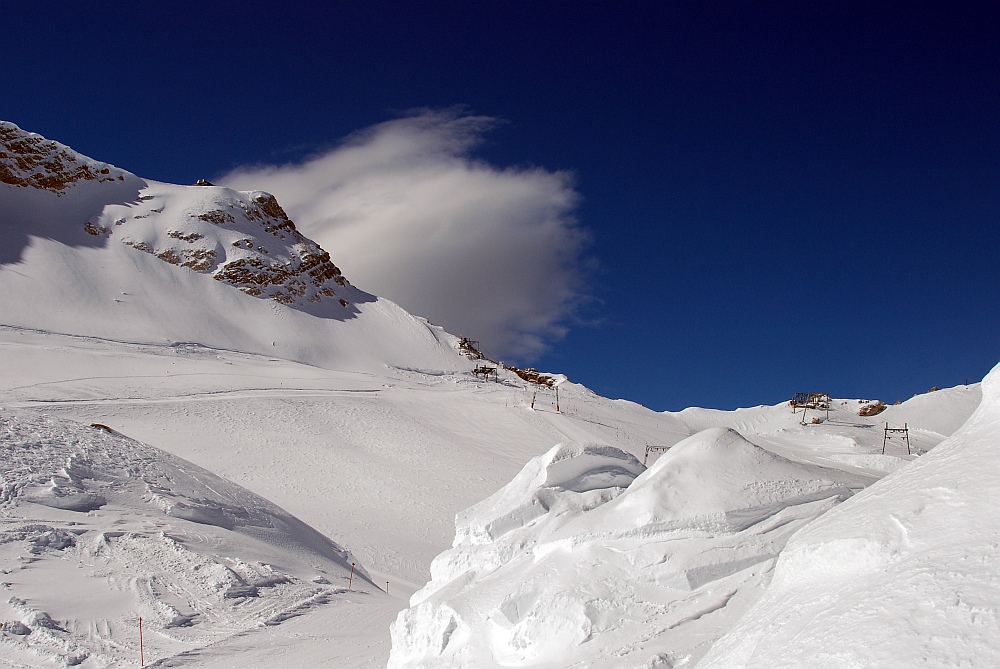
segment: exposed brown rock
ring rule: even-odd
[[[89,234],[95,236],[110,235],[112,231],[108,228],[103,226],[99,226],[93,223],[88,221],[84,226],[84,230]]]
[[[92,181],[107,182],[125,179],[122,175],[113,176],[110,168],[99,164],[91,164],[67,147],[37,135],[25,132],[13,124],[0,123],[0,182],[20,187],[27,187],[46,190],[62,195],[69,186],[80,181]]]
[[[168,249],[163,251],[156,254],[157,257],[164,261],[174,265],[181,265],[181,259],[173,249]]]
[[[154,249],[147,243],[142,241],[136,242],[125,241],[124,243],[136,249],[150,254],[154,253]]]
[[[541,373],[533,368],[520,369],[509,365],[508,369],[524,380],[536,384],[550,387],[554,385],[555,378]]]
[[[203,272],[210,270],[216,263],[217,254],[214,250],[206,249],[186,249],[182,251],[185,260],[181,265],[196,271]]]
[[[860,416],[876,416],[887,408],[887,404],[881,400],[877,400],[864,405],[859,409],[858,414]]]
[[[254,198],[262,214],[265,216],[277,219],[289,230],[295,230],[295,226],[290,220],[285,212],[279,204],[274,196],[270,194],[262,193]]]
[[[216,225],[224,225],[227,223],[231,223],[235,220],[232,214],[229,213],[222,210],[212,210],[198,215],[198,219],[212,223]]]
[[[457,345],[458,350],[470,360],[486,359],[486,356],[478,349],[478,342],[470,339],[466,337],[462,337],[459,341]]]
[[[203,235],[196,233],[184,234],[178,231],[173,230],[167,232],[167,235],[172,238],[191,243],[203,238]]]

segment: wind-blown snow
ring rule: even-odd
[[[926,456],[875,485],[797,534],[789,543],[778,562],[772,584],[765,595],[714,649],[700,666],[714,668],[837,667],[1000,667],[1000,551],[1000,522],[994,509],[1000,485],[1000,460],[996,457],[1000,438],[1000,368],[996,368],[984,379],[982,403],[965,425]]]
[[[571,666],[582,661],[589,667],[637,666],[646,661],[680,662],[696,659],[757,596],[786,540],[797,530],[871,481],[865,477],[790,461],[759,448],[731,430],[714,427],[680,442],[637,479],[642,466],[617,449],[561,446],[530,462],[511,484],[485,502],[458,516],[455,546],[432,564],[432,581],[411,599],[411,608],[401,613],[393,627],[392,668],[417,667]]]
[[[271,503],[188,462],[99,427],[91,427],[30,412],[0,409],[0,556],[2,589],[0,651],[12,657],[59,658],[67,665],[102,666],[137,661],[139,618],[143,617],[147,658],[174,655],[300,615],[347,593],[353,556],[321,534]],[[359,592],[377,592],[363,568],[356,567],[353,586]]]

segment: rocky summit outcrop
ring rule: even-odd
[[[46,190],[62,195],[70,185],[80,181],[112,182],[124,180],[125,172],[110,165],[94,161],[79,154],[66,146],[33,133],[25,132],[13,123],[0,121],[0,182],[20,187],[27,187]]]
[[[204,274],[235,287],[249,295],[300,307],[310,307],[326,301],[345,309],[359,292],[352,288],[325,250],[299,233],[273,195],[259,191],[239,192],[200,180],[197,186],[179,186],[147,181],[135,201],[103,200],[108,203],[83,215],[78,224],[91,237],[114,239],[140,252],[151,254],[169,264]],[[11,123],[0,122],[0,182],[21,189],[33,189],[60,198],[73,189],[99,189],[134,176],[116,167],[90,159],[64,145],[23,130]],[[59,200],[59,207],[73,207],[68,200]],[[74,220],[72,215],[59,217]]]
[[[100,220],[87,222],[86,231],[93,235],[119,235],[122,242],[140,251],[152,254],[166,262],[210,275],[215,279],[229,284],[252,296],[272,299],[290,305],[335,301],[348,306],[343,294],[348,286],[346,279],[325,250],[299,233],[273,195],[259,191],[241,192],[219,187],[180,187],[161,185],[151,185],[140,198],[141,202],[123,212],[105,210]]]

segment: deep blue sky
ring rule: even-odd
[[[836,396],[900,399],[929,388],[980,379],[1000,358],[1000,18],[995,3],[766,2],[698,2],[330,3],[328,7],[266,3],[106,3],[4,6],[0,117],[149,178],[185,184],[245,163],[294,160],[409,108],[461,106],[506,120],[477,155],[495,164],[572,170],[583,201],[577,215],[594,236],[590,254],[597,262],[583,319],[600,323],[577,326],[536,366],[563,373],[605,395],[632,399],[659,410],[695,405],[724,408],[782,401],[796,391],[825,390]]]

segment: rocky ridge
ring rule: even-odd
[[[125,172],[108,164],[89,159],[66,146],[33,133],[25,132],[12,123],[0,121],[0,182],[22,188],[33,188],[50,191],[61,197],[71,185],[81,181],[107,182],[124,180]]]

